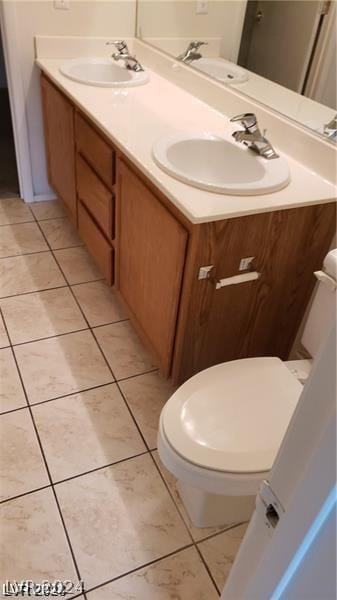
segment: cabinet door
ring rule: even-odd
[[[277,356],[286,361],[288,357],[316,281],[313,273],[321,268],[324,257],[330,246],[335,226],[335,204],[326,204],[240,217],[204,225],[199,247],[199,256],[190,286],[186,286],[181,305],[179,325],[175,347],[175,357],[173,369],[173,381],[179,384],[199,371],[218,363],[244,358],[259,356]],[[215,280],[239,275],[241,259],[254,256],[252,268],[260,273],[260,279],[216,289]],[[211,279],[197,280],[199,266],[214,265]]]
[[[63,201],[72,221],[76,224],[77,220],[75,172],[74,133],[74,110],[71,104],[57,88],[42,76],[41,81],[43,110],[44,116],[45,138],[49,181],[54,190]]]
[[[118,221],[118,270],[119,290],[132,315],[140,331],[147,340],[153,352],[157,356],[160,366],[164,373],[168,374],[170,370],[177,319],[188,234],[182,226],[163,205],[160,201],[124,163],[119,162],[118,179],[119,192],[118,197],[119,216]]]

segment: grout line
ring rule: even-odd
[[[28,404],[28,408],[30,413],[37,440],[46,470],[50,483],[51,488],[57,507],[63,528],[75,569],[79,581],[82,580],[70,539],[65,523],[59,502],[54,487],[49,468],[48,463],[45,456],[42,444],[31,406]],[[14,358],[27,403],[28,403],[28,396],[27,392],[25,388],[22,376],[14,353],[13,351]]]
[[[131,417],[133,422],[136,427],[139,434],[148,451],[149,451],[149,447],[141,430],[133,414],[119,385],[118,386],[118,381],[115,377],[114,373],[111,366],[108,361],[94,333],[93,329],[91,329],[92,334],[100,350],[102,356],[107,366],[111,373],[112,377],[114,377],[116,385],[127,409]]]
[[[70,289],[71,291],[71,285],[75,285],[77,283],[71,283],[66,276],[64,271],[60,264],[55,252],[57,252],[62,249],[53,249],[50,244],[47,238],[45,233],[42,228],[39,221],[36,221],[37,224],[46,242],[47,246],[48,246],[57,265],[62,274]],[[98,281],[105,280],[103,276],[97,279],[92,279],[88,281],[82,282],[77,282],[78,284],[83,283],[90,283],[94,281]],[[76,248],[82,248],[86,250],[86,249],[83,243],[81,246],[76,246]],[[83,313],[84,318],[88,322],[84,314]],[[74,247],[70,247],[67,249],[71,249]],[[89,322],[88,325],[89,327]]]
[[[121,463],[126,462],[145,455],[149,454],[149,450],[144,450],[144,451],[131,456],[126,457],[98,467],[96,467],[87,471],[74,475],[65,478],[54,482],[53,483],[54,486],[68,482],[90,474],[117,465]]]
[[[131,319],[125,318],[121,319],[117,320],[119,321],[114,321],[107,323],[102,323],[104,324],[90,326],[92,330],[93,329],[94,330],[105,327],[108,325],[129,321]],[[79,285],[81,285],[80,283]]]
[[[36,223],[36,222],[35,218],[32,218],[32,220],[26,221],[22,221],[11,223],[0,223],[0,228],[2,227],[6,227],[11,226],[25,224],[32,223]],[[0,199],[0,204],[1,202],[1,197]]]
[[[75,329],[60,333],[54,333],[53,335],[49,335],[44,337],[27,340],[23,342],[12,342],[14,348],[21,346],[33,343],[61,337],[75,333],[79,333],[85,331],[93,329],[89,326],[85,326],[79,329]],[[104,327],[108,325],[114,325],[123,321],[113,321],[107,324],[100,327]],[[0,300],[0,306],[1,304],[1,298]],[[129,377],[134,377],[133,375]],[[95,340],[97,342],[96,337]]]
[[[1,412],[0,415],[0,420],[2,415],[5,415],[20,411],[28,408],[28,404],[26,407],[25,405],[16,408]]]
[[[74,227],[66,213],[63,214],[65,215],[54,216],[42,218],[37,218],[31,208],[31,211],[33,214],[35,222],[39,223],[41,222],[57,220],[66,220]],[[26,205],[30,204],[31,203],[26,203]],[[40,202],[37,203],[40,204]]]
[[[136,573],[147,567],[154,565],[159,562],[165,559],[178,554],[183,551],[188,549],[192,547],[192,544],[188,544],[178,549],[146,563],[140,566],[130,570],[122,574],[110,579],[103,582],[91,588],[86,589],[86,593],[90,593],[99,589],[102,587],[119,580],[134,573]]]
[[[138,424],[133,414],[119,385],[112,369],[94,333],[93,329],[90,325],[88,320],[75,294],[72,289],[70,282],[68,286],[72,295],[88,326],[104,361],[111,374],[114,383],[116,383],[118,389],[124,401],[125,405],[140,436],[144,444],[146,449],[149,450],[148,445]],[[62,274],[65,277],[61,267],[58,262],[53,252],[52,251],[53,256],[59,267]],[[40,228],[42,234],[45,238],[48,245],[50,246],[47,240],[41,227]]]
[[[200,544],[211,539],[215,537],[217,537],[224,533],[226,533],[231,530],[241,526],[242,525],[247,524],[250,522],[248,521],[245,521],[233,524],[226,526],[222,529],[201,539],[195,543]]]
[[[28,406],[34,407],[36,406],[40,406],[44,404],[73,396],[84,393],[89,391],[94,390],[111,385],[113,385],[117,382],[113,381],[110,382],[91,387],[72,392],[59,396],[36,402],[28,402]],[[0,413],[0,418],[2,414],[6,414],[20,410],[23,408],[26,408],[26,406],[23,406]],[[14,351],[14,346],[13,349]]]
[[[0,501],[0,505],[2,505],[11,501],[16,500],[34,493],[37,492],[47,489],[51,488],[50,484],[43,486],[36,488],[8,498],[6,498]]]
[[[150,370],[139,373],[122,378],[116,380],[116,382],[124,382],[130,379],[134,379],[134,378],[157,372],[159,373],[159,371],[158,367],[154,367],[156,368]]]
[[[16,368],[18,372],[19,379],[23,390],[26,403],[26,406],[19,407],[15,409],[8,411],[6,411],[6,414],[25,408],[29,408],[28,396],[25,389],[21,375],[18,368],[17,362],[12,344],[10,339],[8,330],[7,325],[0,307],[0,314],[2,318],[7,336],[11,345],[6,348],[10,348],[11,354],[13,358]]]
[[[173,493],[170,488],[170,487],[153,456],[152,452],[150,452],[151,457],[156,468],[173,502],[178,513],[179,514],[192,541],[192,544],[196,550],[201,560],[204,565],[209,576],[219,596],[221,592],[219,590],[207,564],[198,547],[198,543],[194,539],[191,531],[188,524],[185,519],[186,519],[177,503]]]
[[[61,220],[66,221],[70,224],[71,224],[74,229],[76,230],[75,226],[71,223],[67,215],[65,213],[64,216],[50,217],[49,217],[42,219],[37,219],[35,216],[35,220],[38,222],[50,221],[55,220]]]
[[[2,256],[0,257],[0,261],[12,258],[17,258],[25,256],[30,256],[36,254],[42,254],[50,252],[49,248],[48,248],[44,250],[37,250],[29,252],[22,253],[11,255],[6,256]]]
[[[0,304],[2,302],[1,301],[10,298],[15,298],[19,296],[23,296],[34,293],[41,293],[46,291],[55,290],[63,288],[69,287],[69,285],[65,280],[62,284],[48,288],[30,290],[26,292],[22,292],[5,296],[0,296]]]
[[[79,248],[83,248],[84,246],[83,242],[82,244],[76,244],[69,246],[64,246],[55,248],[51,248],[51,245],[50,247],[52,252],[55,251],[70,249]]]
[[[194,545],[197,552],[211,580],[212,581],[219,596],[221,595],[221,592],[213,576],[209,567],[200,550],[197,543],[194,544]]]
[[[13,254],[4,256],[0,256],[0,260],[1,260],[23,256],[28,256],[34,254],[40,254],[48,252],[52,252],[54,250],[50,250],[49,247],[47,249],[41,250],[34,250],[27,252],[21,252],[17,254]],[[69,249],[78,248],[82,248],[85,246],[82,244],[75,244],[77,245],[67,246],[53,249],[56,251]]]
[[[59,396],[36,402],[29,402],[28,406],[32,406],[33,407],[38,406],[69,397],[84,393],[89,391],[94,390],[112,385],[116,385],[118,383],[115,379],[113,381],[82,389],[68,393]],[[0,413],[0,418],[2,414],[6,414],[20,410],[23,408],[27,408],[26,406],[22,406]],[[123,382],[145,374],[147,373],[143,373],[139,375],[131,376],[127,379],[119,380]],[[149,448],[149,452],[154,450],[157,448]],[[9,346],[6,348],[12,348],[14,351],[14,346]],[[122,395],[124,400],[124,396],[118,386],[117,386]]]
[[[69,331],[61,333],[56,333],[53,335],[35,339],[23,342],[13,343],[13,348],[15,348],[34,343],[48,340],[60,338],[69,335],[86,331],[88,331],[88,327],[84,327],[82,328]],[[1,305],[1,300],[0,303]]]
[[[196,545],[189,527],[182,513],[180,508],[176,502],[176,501],[173,494],[158,465],[154,458],[151,450],[150,454],[155,467],[164,485],[167,490],[182,521],[187,531],[193,545]]]

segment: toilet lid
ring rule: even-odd
[[[162,424],[166,439],[176,452],[190,462],[206,468],[237,473],[261,472],[270,470],[302,390],[302,386],[290,372],[280,359],[272,357],[243,359],[214,366],[197,374],[180,387],[167,402],[162,413]]]

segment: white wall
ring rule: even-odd
[[[1,30],[0,32],[0,88],[6,88],[7,86],[6,76],[5,69],[4,58],[2,45],[1,38]]]
[[[335,110],[337,109],[337,50],[337,14],[336,3],[332,3],[330,10],[328,26],[325,29],[322,34],[321,46],[318,50],[318,59],[313,67],[313,82],[310,90],[310,84],[308,95],[315,100]]]
[[[158,43],[158,38],[183,38],[185,40],[217,38],[221,39],[221,56],[236,62],[240,43],[247,0],[211,0],[207,2],[207,14],[196,14],[197,0],[139,0],[138,15],[138,31],[143,39],[156,38],[157,45],[166,51],[167,45],[164,39],[162,44]],[[205,49],[204,55],[208,54]]]
[[[125,37],[133,37],[135,29],[135,0],[111,0],[107,1],[91,0],[84,1],[78,0],[70,0],[70,10],[55,10],[53,2],[49,0],[37,1],[22,0],[24,1],[10,0],[11,5],[15,5],[22,78],[26,99],[26,108],[28,123],[28,131],[31,154],[33,185],[35,195],[44,195],[51,192],[48,184],[46,172],[42,118],[40,101],[39,80],[39,71],[34,65],[34,35],[92,36]]]

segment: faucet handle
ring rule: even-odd
[[[189,46],[191,50],[192,49],[196,49],[195,50],[199,49],[202,45],[208,45],[208,42],[201,41],[195,40],[191,42]]]
[[[230,122],[240,122],[244,128],[248,131],[252,128],[256,127],[257,125],[257,118],[255,114],[253,113],[244,113],[239,115],[235,116],[230,119]]]
[[[115,41],[107,42],[106,41],[106,45],[114,45],[118,51],[118,52],[123,53],[127,53],[129,52],[127,42],[124,40],[113,40]]]

